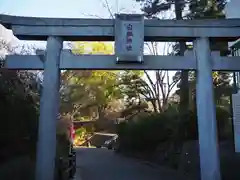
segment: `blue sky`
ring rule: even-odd
[[[75,0],[67,0],[69,1],[63,0],[0,0],[0,13],[11,15],[23,16],[44,17],[56,17],[79,18],[110,18],[110,14],[108,9],[106,6],[106,2],[108,2],[110,9],[113,14],[118,12],[137,13],[141,13],[140,9],[140,5],[134,0]],[[33,41],[29,42],[24,41],[16,43],[21,44],[25,43],[30,44],[34,44],[42,48],[46,47],[46,42],[37,42]]]
[[[69,1],[63,0],[0,0],[0,12],[6,14],[26,16],[50,17],[66,17],[73,18],[86,17],[88,15],[95,15],[103,17],[109,17],[109,14],[107,8],[104,8],[103,3],[104,5],[105,0],[67,0]],[[109,5],[110,5],[113,12],[116,12],[123,8],[125,12],[140,12],[139,4],[134,1],[136,0],[108,0]],[[89,18],[94,16],[88,16]]]
[[[69,1],[63,0],[0,0],[0,13],[11,15],[23,16],[46,17],[57,17],[80,18],[95,18],[99,17],[104,18],[109,18],[110,16],[109,10],[105,7],[104,7],[106,0],[67,0]],[[118,12],[127,13],[141,13],[140,8],[140,4],[133,0],[107,0],[110,8],[113,14]],[[34,44],[43,49],[46,45],[46,42],[39,42],[31,41],[31,44]],[[24,43],[30,44],[30,42],[25,42],[21,41],[16,43],[20,44]],[[161,51],[161,47],[158,49]]]

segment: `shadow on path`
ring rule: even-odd
[[[158,169],[153,168],[139,161],[119,155],[114,153],[113,151],[101,148],[102,149],[94,148],[79,148],[75,151],[77,151],[77,166],[80,170],[82,180],[187,180],[187,177],[182,177],[178,174],[174,172],[170,173],[170,171],[166,171]]]

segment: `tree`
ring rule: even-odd
[[[175,11],[176,19],[182,19],[178,17],[180,17],[183,10],[186,9],[187,11],[185,14],[184,19],[188,19],[219,18],[224,18],[222,11],[226,2],[225,0],[201,0],[203,1],[195,0],[144,0],[143,7],[142,9],[145,13],[148,18],[157,18],[161,17],[162,13],[167,11],[171,11],[174,4],[175,6]],[[174,78],[177,79],[181,78],[180,84],[177,85],[182,85],[178,91],[177,91],[180,96],[180,100],[188,101],[183,103],[189,104],[188,97],[189,97],[189,92],[186,87],[184,89],[183,87],[189,79],[194,80],[188,84],[193,88],[191,93],[195,94],[195,84],[194,79],[195,81],[195,76],[194,72],[190,72],[188,76],[184,75],[184,73],[177,72]],[[210,46],[211,50],[215,50],[221,51],[221,54],[226,54],[227,44],[221,43],[211,42]],[[178,135],[175,140],[177,149],[181,147],[184,138],[182,135],[184,131],[184,127],[179,125],[177,128]],[[184,48],[182,42],[173,45],[173,50],[171,54],[178,55],[183,55],[185,49],[190,47],[185,46]],[[180,110],[181,114],[181,118],[178,118],[183,122],[189,118],[185,116],[188,113],[185,105],[185,108]],[[228,78],[224,75],[217,79]],[[195,103],[195,95],[194,96],[194,101]],[[216,84],[215,87],[219,87]],[[183,108],[182,104],[180,107]],[[219,72],[217,75],[221,74]],[[225,84],[227,83],[222,83]],[[220,93],[215,93],[218,94]]]
[[[225,19],[224,9],[226,4],[227,4],[227,0],[213,0],[203,1],[191,0],[189,6],[189,12],[186,16],[187,19]],[[212,51],[220,51],[221,55],[227,55],[229,54],[228,47],[228,43],[226,42],[217,42],[211,41],[210,43],[210,47]]]
[[[23,71],[9,70],[2,68],[0,72],[0,91],[1,101],[0,103],[2,119],[1,126],[1,133],[0,137],[1,141],[0,145],[1,153],[1,161],[8,160],[8,158],[22,154],[28,155],[35,153],[36,144],[37,140],[37,132],[39,112],[39,95],[38,90],[35,85],[36,83],[36,74],[28,71]],[[0,43],[0,47],[5,50],[5,52],[10,54],[18,51],[21,53],[28,53],[34,51],[33,49],[29,49],[25,46],[21,47],[17,46],[12,46],[12,44],[2,40]],[[2,60],[3,66],[4,64],[5,58],[3,55]]]
[[[232,87],[231,83],[232,77],[231,73],[227,72],[222,72],[216,71],[214,72],[213,73],[213,85],[214,89],[215,101],[216,105],[229,105],[229,96],[232,92]],[[189,97],[191,100],[192,101],[189,108],[191,109],[195,109],[196,99],[196,79],[195,74],[192,70],[190,73],[189,71],[189,87],[190,91]],[[180,75],[178,71],[175,75],[175,78],[180,78]],[[176,90],[175,94],[179,95],[179,90],[180,89]]]
[[[223,12],[225,6],[227,2],[226,0],[201,0],[203,1],[195,0],[163,0],[142,0],[143,4],[142,3],[142,8],[143,12],[145,12],[146,17],[151,18],[157,18],[161,17],[163,12],[170,11],[171,11],[172,6],[175,5],[175,14],[180,13],[186,8],[186,12],[183,18],[188,19],[206,19],[225,18],[225,16]],[[228,47],[227,43],[215,42],[210,42],[211,50],[216,51],[221,51],[221,55],[225,55],[229,52],[227,51]],[[179,43],[175,44],[174,43],[172,50],[173,50],[171,54],[178,55],[176,54],[181,54],[180,49],[181,47]],[[177,72],[179,78],[179,71],[178,73]],[[181,76],[181,81],[182,81],[183,80]],[[179,85],[183,83],[181,82],[180,83]],[[189,94],[185,94],[186,96]],[[186,48],[189,49],[189,47]],[[187,99],[189,98],[184,98]]]
[[[227,2],[226,0],[215,0],[203,1],[191,0],[189,6],[189,11],[187,15],[186,14],[186,18],[191,19],[220,19],[225,18],[224,9],[225,6]],[[229,95],[231,91],[231,87],[230,83],[231,79],[231,74],[228,72],[221,72],[217,71],[219,72],[213,72],[213,81],[215,93],[215,99],[217,104],[221,104],[224,100],[225,104],[226,102],[222,96],[227,94]],[[210,43],[210,47],[212,51],[220,51],[221,55],[226,55],[228,52],[228,44],[224,42],[217,42],[211,41]],[[192,91],[193,99],[195,99],[195,76],[193,72],[190,72],[190,76],[189,77]],[[188,49],[192,49],[192,45],[191,47],[190,45]]]
[[[136,101],[137,99],[139,103],[140,102],[144,100],[150,102],[155,112],[161,112],[165,110],[167,108],[168,104],[168,100],[175,85],[179,82],[179,77],[172,79],[170,77],[169,71],[165,71],[159,70],[157,71],[125,71],[122,75],[122,84],[123,88],[121,88],[124,94],[126,94],[128,102],[131,105],[136,105]],[[159,43],[151,43],[146,45],[149,49],[151,54],[159,55],[158,54]],[[167,46],[163,49],[165,49],[165,53],[169,53],[168,45],[170,44],[164,44]]]
[[[161,14],[159,19],[162,19],[162,13],[165,13],[170,11],[172,7],[172,5],[174,5],[175,13],[175,19],[179,20],[183,19],[182,15],[182,11],[184,10],[187,0],[142,0],[143,4],[143,6],[142,10],[147,18],[159,18],[159,14]],[[189,102],[188,95],[189,88],[188,87],[188,70],[182,70],[181,73],[181,78],[180,85],[181,83],[180,93],[181,91],[180,100],[180,105],[181,111],[186,111],[188,107]],[[176,55],[184,56],[185,48],[186,50],[186,45],[184,41],[181,41],[177,44],[180,46],[176,46],[179,48],[175,54]]]
[[[71,45],[72,51],[75,54],[113,54],[114,50],[112,43],[100,42],[77,42]]]
[[[112,100],[120,98],[119,88],[117,86],[119,75],[119,71],[112,71],[90,70],[84,71],[68,71],[63,73],[64,86],[67,87],[65,91],[63,91],[63,98],[62,109],[64,109],[63,107],[68,107],[65,112],[69,112],[75,116],[79,116],[80,109],[93,107],[97,107],[98,117],[103,119],[105,110],[109,108],[109,104]],[[72,52],[75,54],[113,54],[113,48],[112,44],[108,43],[98,42],[78,42],[72,45]]]
[[[227,4],[227,0],[204,0],[200,1],[196,0],[190,0],[189,3],[189,13],[187,14],[187,18],[190,19],[212,19],[225,18],[225,16],[223,12],[226,4]]]

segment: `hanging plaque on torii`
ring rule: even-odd
[[[143,62],[143,58],[144,36],[144,16],[139,14],[118,14],[116,15],[115,24],[115,51],[116,59],[117,63],[141,63]]]

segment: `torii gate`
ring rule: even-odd
[[[23,17],[0,15],[0,23],[7,28],[12,30],[15,36],[21,40],[43,40],[47,41],[47,47],[46,54],[38,55],[9,55],[6,59],[6,68],[13,69],[40,69],[44,70],[44,86],[41,99],[39,130],[39,135],[37,155],[36,180],[53,180],[54,174],[54,164],[56,141],[56,121],[58,112],[59,98],[59,78],[61,69],[104,69],[102,70],[117,69],[174,70],[196,70],[197,74],[197,107],[200,154],[201,180],[221,180],[218,149],[215,107],[213,97],[212,70],[235,71],[240,70],[240,62],[239,57],[228,57],[212,56],[210,51],[209,44],[210,40],[232,41],[240,37],[240,19],[220,20],[144,20],[143,15],[127,15],[122,14],[116,16],[116,20],[106,19],[82,19],[48,18]],[[184,56],[163,56],[143,55],[143,47],[144,41],[180,41],[178,40],[190,41],[194,41],[194,55]],[[62,50],[63,41],[115,41],[115,55],[74,55],[69,52]]]

